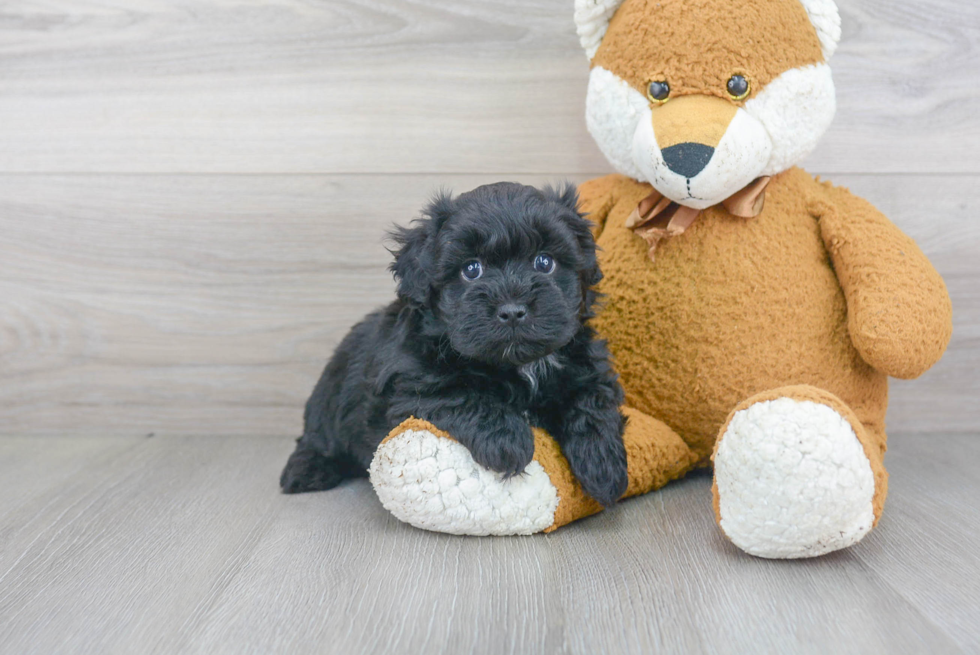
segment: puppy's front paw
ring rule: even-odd
[[[509,416],[494,424],[481,426],[480,433],[472,436],[467,444],[475,461],[488,469],[501,473],[508,478],[523,472],[531,461],[534,454],[534,439],[529,425],[521,417]]]
[[[628,483],[626,450],[622,439],[623,419],[617,411],[614,416],[601,417],[602,420],[577,421],[574,426],[566,430],[561,443],[561,448],[576,478],[586,493],[604,506],[612,506],[626,491]]]

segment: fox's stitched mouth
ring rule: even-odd
[[[690,200],[707,201],[707,199],[694,196],[691,192],[691,186],[693,179],[692,177],[686,177],[685,181],[687,193],[687,197],[682,200]]]
[[[707,201],[707,198],[702,198],[695,196],[691,193],[691,188],[692,178],[686,178],[686,184],[687,196],[683,199],[684,201],[689,200]]]

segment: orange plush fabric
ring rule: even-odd
[[[733,407],[750,396],[789,384],[809,384],[831,392],[853,408],[862,422],[883,426],[887,403],[887,376],[864,360],[848,334],[848,303],[824,245],[820,221],[811,208],[833,206],[840,193],[818,183],[802,170],[795,168],[775,177],[767,188],[766,204],[760,216],[748,220],[731,216],[720,206],[708,208],[686,232],[659,245],[655,262],[647,258],[645,242],[624,226],[631,211],[653,188],[617,175],[582,187],[583,206],[610,204],[592,197],[592,188],[603,188],[613,200],[607,215],[592,214],[602,225],[598,239],[605,278],[600,287],[606,298],[594,325],[608,342],[627,393],[627,404],[670,425],[704,461],[709,456],[720,428]],[[892,226],[892,238],[900,240],[905,237]]]
[[[645,242],[625,227],[628,216],[653,187],[616,174],[581,184],[582,210],[590,212],[602,251],[604,309],[596,319],[597,330],[608,340],[634,412],[662,420],[679,434],[701,463],[705,463],[734,412],[757,402],[782,397],[825,403],[850,421],[870,462],[875,479],[874,514],[877,523],[887,494],[887,474],[882,463],[886,445],[887,376],[916,377],[938,360],[951,337],[951,306],[944,282],[915,244],[866,201],[794,168],[772,179],[763,212],[753,220],[734,217],[718,206],[705,210],[689,230],[661,244],[654,262],[649,259]]]
[[[815,199],[809,210],[820,219],[821,234],[846,297],[849,311],[848,328],[851,339],[865,361],[881,372],[893,377],[908,379],[919,377],[940,358],[952,336],[951,304],[944,282],[912,239],[901,233],[867,201],[853,196],[844,189],[836,189],[826,185],[828,199]]]

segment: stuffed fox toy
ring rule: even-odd
[[[580,186],[581,209],[594,223],[603,272],[604,307],[593,324],[609,345],[626,393],[629,496],[650,492],[698,467],[714,466],[713,507],[721,531],[749,554],[771,558],[813,557],[852,545],[865,536],[880,519],[889,483],[884,464],[888,376],[907,379],[919,376],[939,360],[951,336],[951,305],[944,283],[919,248],[872,205],[795,167],[817,144],[835,114],[835,92],[829,63],[841,35],[839,14],[833,0],[575,0],[575,22],[591,64],[586,113],[588,129],[617,173]],[[555,442],[538,430],[534,460],[521,477],[505,480],[475,464],[465,448],[431,424],[411,419],[394,430],[378,449],[369,474],[380,499],[398,518],[422,528],[459,534],[526,534],[551,530],[602,509],[577,486]]]

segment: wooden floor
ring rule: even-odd
[[[314,495],[284,496],[277,493],[276,476],[292,445],[288,439],[228,437],[84,438],[0,438],[0,653],[94,653],[496,653],[975,653],[980,651],[980,440],[975,436],[895,436],[888,458],[893,488],[880,526],[855,548],[811,561],[766,561],[747,556],[725,541],[716,528],[710,504],[710,477],[701,474],[546,536],[519,538],[464,538],[424,532],[397,522],[381,507],[366,480]]]
[[[536,184],[564,178],[579,182],[611,171],[584,127],[588,65],[575,37],[569,0],[14,0],[0,3],[0,655],[80,653],[702,653],[980,653],[980,111],[980,3],[975,0],[839,0],[845,38],[832,62],[838,93],[838,117],[805,167],[868,198],[918,241],[947,281],[954,304],[954,337],[945,358],[919,381],[893,383],[889,412],[891,495],[880,527],[854,549],[808,562],[768,562],[747,557],[722,539],[712,520],[708,477],[691,478],[545,537],[471,540],[421,532],[392,520],[363,481],[326,494],[283,498],[275,480],[300,428],[302,405],[332,348],[355,320],[392,296],[384,229],[408,221],[439,186],[461,191],[502,178]]]

